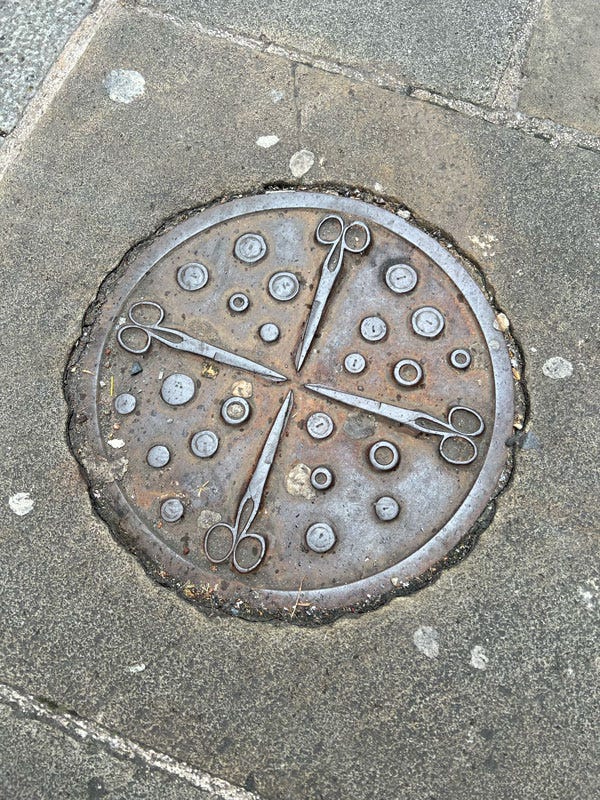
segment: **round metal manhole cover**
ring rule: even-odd
[[[177,587],[187,598],[243,616],[325,620],[342,611],[366,609],[425,582],[476,527],[505,472],[514,413],[513,378],[507,343],[495,324],[496,315],[473,276],[434,239],[384,208],[334,194],[284,191],[233,200],[192,215],[138,250],[107,279],[90,311],[67,373],[71,444],[87,475],[97,511],[158,578]]]

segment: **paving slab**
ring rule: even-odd
[[[142,0],[142,4],[175,14],[186,20],[197,20],[204,25],[227,30],[334,61],[396,80],[476,102],[492,102],[497,85],[528,17],[530,0],[493,0],[483,3],[472,0],[452,0],[442,3],[431,0],[402,0],[393,3],[383,0],[349,5],[338,0],[305,3],[301,0],[256,2],[241,0],[219,3],[208,0]]]
[[[527,58],[523,67],[524,78],[518,107],[529,114],[550,119],[595,134],[600,133],[600,8],[594,0],[571,0],[567,3],[562,3],[557,0],[544,0],[537,19]]]
[[[25,3],[20,0],[4,0],[0,6],[0,133],[6,134],[11,131],[50,67],[57,58],[67,38],[93,5],[93,0],[47,0]]]
[[[0,792],[13,800],[31,800],[35,798],[51,798],[55,800],[117,800],[125,797],[129,800],[152,800],[158,797],[168,800],[213,800],[215,795],[192,786],[186,781],[146,767],[132,761],[115,758],[92,741],[78,740],[55,728],[25,717],[7,706],[0,706],[0,734],[3,738],[0,753]]]
[[[597,426],[597,325],[589,302],[597,291],[598,230],[594,214],[600,171],[599,154],[574,147],[553,148],[538,138],[451,112],[376,86],[304,67],[141,9],[115,8],[0,183],[0,213],[5,234],[2,254],[4,370],[0,391],[0,433],[5,464],[2,473],[0,676],[13,686],[76,711],[126,736],[274,800],[389,796],[535,798],[592,797],[600,787],[597,769],[600,575],[597,565],[596,458],[593,449]],[[176,214],[228,194],[296,183],[289,158],[303,148],[315,154],[315,164],[301,180],[310,186],[351,185],[397,200],[481,264],[524,352],[531,414],[512,483],[501,499],[495,519],[469,556],[429,588],[370,613],[319,628],[248,622],[201,613],[151,581],[93,514],[82,478],[66,445],[67,410],[62,395],[62,374],[84,313],[102,280],[130,248]],[[128,103],[112,99],[105,83],[112,70],[132,70],[143,77],[143,91]],[[18,518],[6,503],[16,492],[30,492],[34,510]],[[265,150],[255,140],[277,135],[279,143]]]

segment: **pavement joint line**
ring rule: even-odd
[[[223,28],[210,27],[196,20],[189,21],[169,12],[165,12],[143,5],[143,1],[135,0],[134,8],[141,13],[160,19],[165,19],[180,27],[194,28],[201,34],[211,38],[224,40],[241,47],[275,56],[331,74],[339,75],[354,81],[402,94],[420,101],[458,112],[467,117],[480,119],[497,126],[513,129],[549,142],[552,146],[571,145],[594,151],[600,152],[600,137],[547,119],[532,116],[516,110],[483,105],[443,95],[424,87],[417,87],[386,74],[363,70],[304,52],[284,47],[265,38],[259,39]],[[527,50],[532,33],[536,16],[535,9],[543,0],[532,0],[530,16],[521,33],[521,45],[516,50],[517,68],[520,70],[522,49]],[[506,79],[507,85],[514,80],[512,71]]]
[[[55,98],[65,81],[87,49],[99,28],[118,4],[120,0],[100,0],[89,14],[85,16],[71,35],[14,128],[3,141],[0,150],[0,181],[12,163],[18,159],[24,145],[42,117]]]
[[[499,108],[516,110],[522,86],[523,74],[523,67],[527,57],[536,22],[541,10],[543,0],[530,0],[526,13],[526,18],[517,37],[510,54],[507,64],[498,81],[494,98],[491,104],[491,108]]]
[[[124,760],[135,761],[184,781],[208,793],[216,800],[262,800],[258,795],[222,779],[209,774],[171,756],[158,752],[112,732],[100,724],[82,718],[68,711],[58,710],[50,703],[21,692],[6,684],[0,682],[0,702],[17,710],[26,716],[60,729],[74,739],[85,742],[90,741],[102,746],[111,755]]]

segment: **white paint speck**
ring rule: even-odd
[[[146,665],[143,663],[137,663],[139,664],[134,664],[127,667],[127,671],[132,674],[135,674],[143,672],[146,668]]]
[[[600,587],[597,581],[593,578],[587,580],[585,584],[577,587],[577,592],[580,603],[589,611],[594,611],[597,605],[598,595],[600,591]]]
[[[470,241],[479,249],[484,257],[488,257],[496,255],[493,246],[498,241],[496,237],[490,234],[482,234],[481,236],[475,235],[469,237]]]
[[[129,104],[140,97],[145,93],[145,79],[139,71],[124,69],[116,69],[109,72],[104,81],[104,85],[111,100],[118,103]]]
[[[289,166],[293,176],[297,178],[301,177],[307,173],[312,167],[315,161],[315,156],[313,152],[303,149],[291,155]]]
[[[422,626],[416,630],[413,636],[413,642],[416,648],[426,656],[431,659],[437,658],[439,654],[438,632],[435,628],[427,626]]]
[[[374,190],[377,192],[383,192],[384,188],[381,183],[375,182],[374,185]]]
[[[34,501],[31,497],[29,492],[19,492],[9,497],[8,502],[10,508],[17,516],[25,516],[33,510],[34,506]]]
[[[471,652],[470,663],[473,668],[480,670],[486,670],[489,660],[489,659],[483,647],[479,645],[477,645],[472,648]]]
[[[555,356],[545,361],[542,367],[543,374],[547,377],[555,380],[568,378],[572,376],[574,370],[573,365],[571,362],[559,356]]]
[[[280,139],[275,135],[265,135],[257,138],[256,145],[264,149],[268,149],[279,143]]]
[[[108,440],[107,441],[108,445],[114,449],[118,449],[123,448],[125,444],[124,440],[120,439],[110,439]]]
[[[285,91],[278,89],[273,89],[269,92],[273,103],[277,103],[284,99],[285,95]]]

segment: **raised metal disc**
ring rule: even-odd
[[[331,619],[342,611],[370,609],[393,595],[420,587],[463,550],[462,541],[480,527],[505,476],[514,411],[513,378],[506,338],[494,325],[496,315],[472,274],[436,240],[383,207],[333,194],[285,190],[219,203],[170,227],[123,262],[100,289],[67,372],[73,450],[86,473],[98,513],[162,583],[170,583],[189,599],[248,618],[278,617],[300,621]],[[469,355],[468,370],[455,361],[463,351]]]

